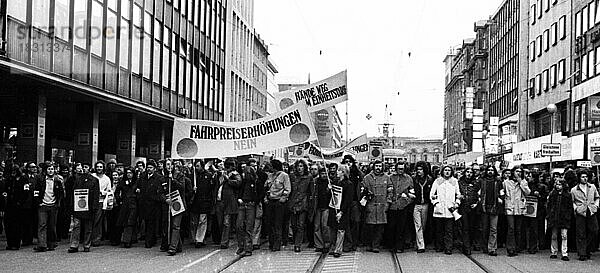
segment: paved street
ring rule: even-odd
[[[255,251],[253,256],[239,259],[235,254],[235,248],[224,250],[212,245],[201,249],[195,249],[188,245],[184,248],[184,252],[170,258],[156,248],[150,249],[139,247],[128,249],[106,246],[94,248],[88,253],[67,254],[67,247],[63,242],[54,252],[35,253],[29,247],[16,251],[4,251],[5,242],[3,239],[0,243],[0,259],[1,263],[0,272],[211,272],[283,272],[287,273],[306,272],[340,273],[345,272],[401,272],[405,273],[418,272],[459,272],[463,273],[478,272],[505,272],[509,273],[530,272],[600,272],[600,258],[598,254],[592,256],[592,260],[583,262],[573,259],[568,262],[548,259],[549,253],[545,252],[535,255],[523,254],[511,259],[501,250],[496,258],[479,253],[473,254],[472,259],[478,262],[481,266],[462,254],[447,255],[431,251],[421,254],[411,251],[396,255],[400,268],[396,266],[394,255],[386,251],[376,254],[361,250],[353,253],[345,253],[340,259],[329,256],[322,256],[309,249],[295,254],[289,246],[282,251],[273,253],[265,249]],[[574,252],[570,257],[575,257]]]

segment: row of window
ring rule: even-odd
[[[536,23],[536,19],[541,19],[543,16],[544,12],[549,12],[550,8],[558,3],[558,0],[536,0],[531,6],[530,13],[530,17],[531,25],[533,25]]]
[[[557,45],[558,41],[566,39],[566,16],[563,15],[558,22],[553,23],[549,29],[544,30],[543,34],[538,36],[535,40],[530,42],[529,47],[529,53],[530,61],[535,62],[536,56],[541,58],[542,52],[546,52],[553,46]]]
[[[515,26],[519,24],[519,0],[508,0],[503,4],[495,15],[492,19],[493,22],[492,27],[492,32],[490,38],[492,44],[497,43],[500,39],[503,36],[511,29]]]
[[[546,69],[541,73],[537,75],[529,80],[529,85],[530,97],[534,98],[536,94],[539,95],[550,90],[551,88],[555,88],[558,84],[563,84],[566,80],[566,70],[565,68],[566,64],[566,60],[562,58],[557,64],[553,64],[549,69]]]
[[[577,38],[579,37],[592,28],[596,25],[600,23],[600,14],[598,14],[598,9],[600,9],[600,5],[599,0],[594,0],[585,6],[579,11],[576,12],[574,21],[575,37]]]
[[[578,58],[574,62],[574,71],[578,72],[575,78],[575,85],[592,78],[600,74],[600,68],[597,67],[600,65],[600,45],[590,51],[585,53]]]
[[[581,131],[586,129],[600,127],[600,121],[589,121],[588,118],[587,111],[588,113],[587,104],[587,100],[582,100],[582,101],[574,104],[574,131],[576,132]]]

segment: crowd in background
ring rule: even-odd
[[[588,169],[567,167],[563,173],[551,173],[518,167],[498,171],[494,166],[475,165],[456,171],[451,166],[434,167],[423,161],[411,166],[402,162],[389,167],[378,160],[362,166],[350,156],[345,156],[342,162],[324,163],[301,159],[290,165],[277,159],[261,163],[252,158],[239,163],[236,159],[184,161],[178,160],[140,161],[130,168],[115,161],[61,165],[52,162],[19,164],[3,161],[0,170],[0,215],[4,222],[0,227],[6,235],[7,250],[15,250],[35,244],[34,251],[53,251],[61,240],[68,242],[68,252],[89,252],[91,248],[106,244],[114,246],[152,248],[160,243],[160,250],[172,255],[182,251],[184,241],[200,249],[210,242],[225,249],[237,241],[237,255],[248,256],[261,247],[262,238],[267,238],[270,251],[279,251],[289,243],[297,253],[311,249],[337,257],[363,246],[369,251],[377,253],[383,248],[399,253],[412,249],[422,254],[427,248],[450,255],[455,249],[467,255],[477,250],[495,257],[499,248],[506,248],[507,256],[515,256],[525,251],[532,254],[550,248],[551,258],[569,260],[567,252],[577,252],[579,260],[587,260],[598,248],[598,180]],[[178,193],[181,203],[173,194]]]

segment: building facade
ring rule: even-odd
[[[226,108],[226,120],[234,122],[237,121],[246,121],[252,119],[253,68],[254,60],[254,35],[253,20],[254,0],[239,0],[237,1],[227,1],[227,18],[228,26],[227,31],[228,45],[226,54],[225,73],[226,73],[225,86],[227,100],[225,104]]]
[[[273,67],[269,67],[270,62],[268,58],[269,56],[268,47],[256,32],[254,38],[252,78],[253,80],[251,97],[252,109],[251,118],[254,119],[260,118],[266,116],[267,112],[268,84],[268,77],[269,73],[276,73]]]
[[[0,2],[1,40],[0,47],[0,78],[4,86],[0,90],[0,126],[3,132],[2,145],[19,161],[94,162],[99,159],[115,158],[127,165],[141,158],[163,158],[170,155],[172,120],[177,117],[213,120],[224,120],[225,104],[226,17],[228,7],[220,0],[105,0],[10,0]]]

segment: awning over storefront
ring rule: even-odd
[[[542,155],[541,148],[542,144],[551,143],[550,139],[550,135],[545,136],[517,143],[513,145],[513,151],[510,166],[545,163],[550,162],[550,157],[543,157]],[[552,158],[554,162],[573,160],[581,160],[584,156],[584,135],[579,135],[569,138],[564,136],[560,133],[555,133],[552,137],[552,143],[561,143],[561,156],[556,156]]]

